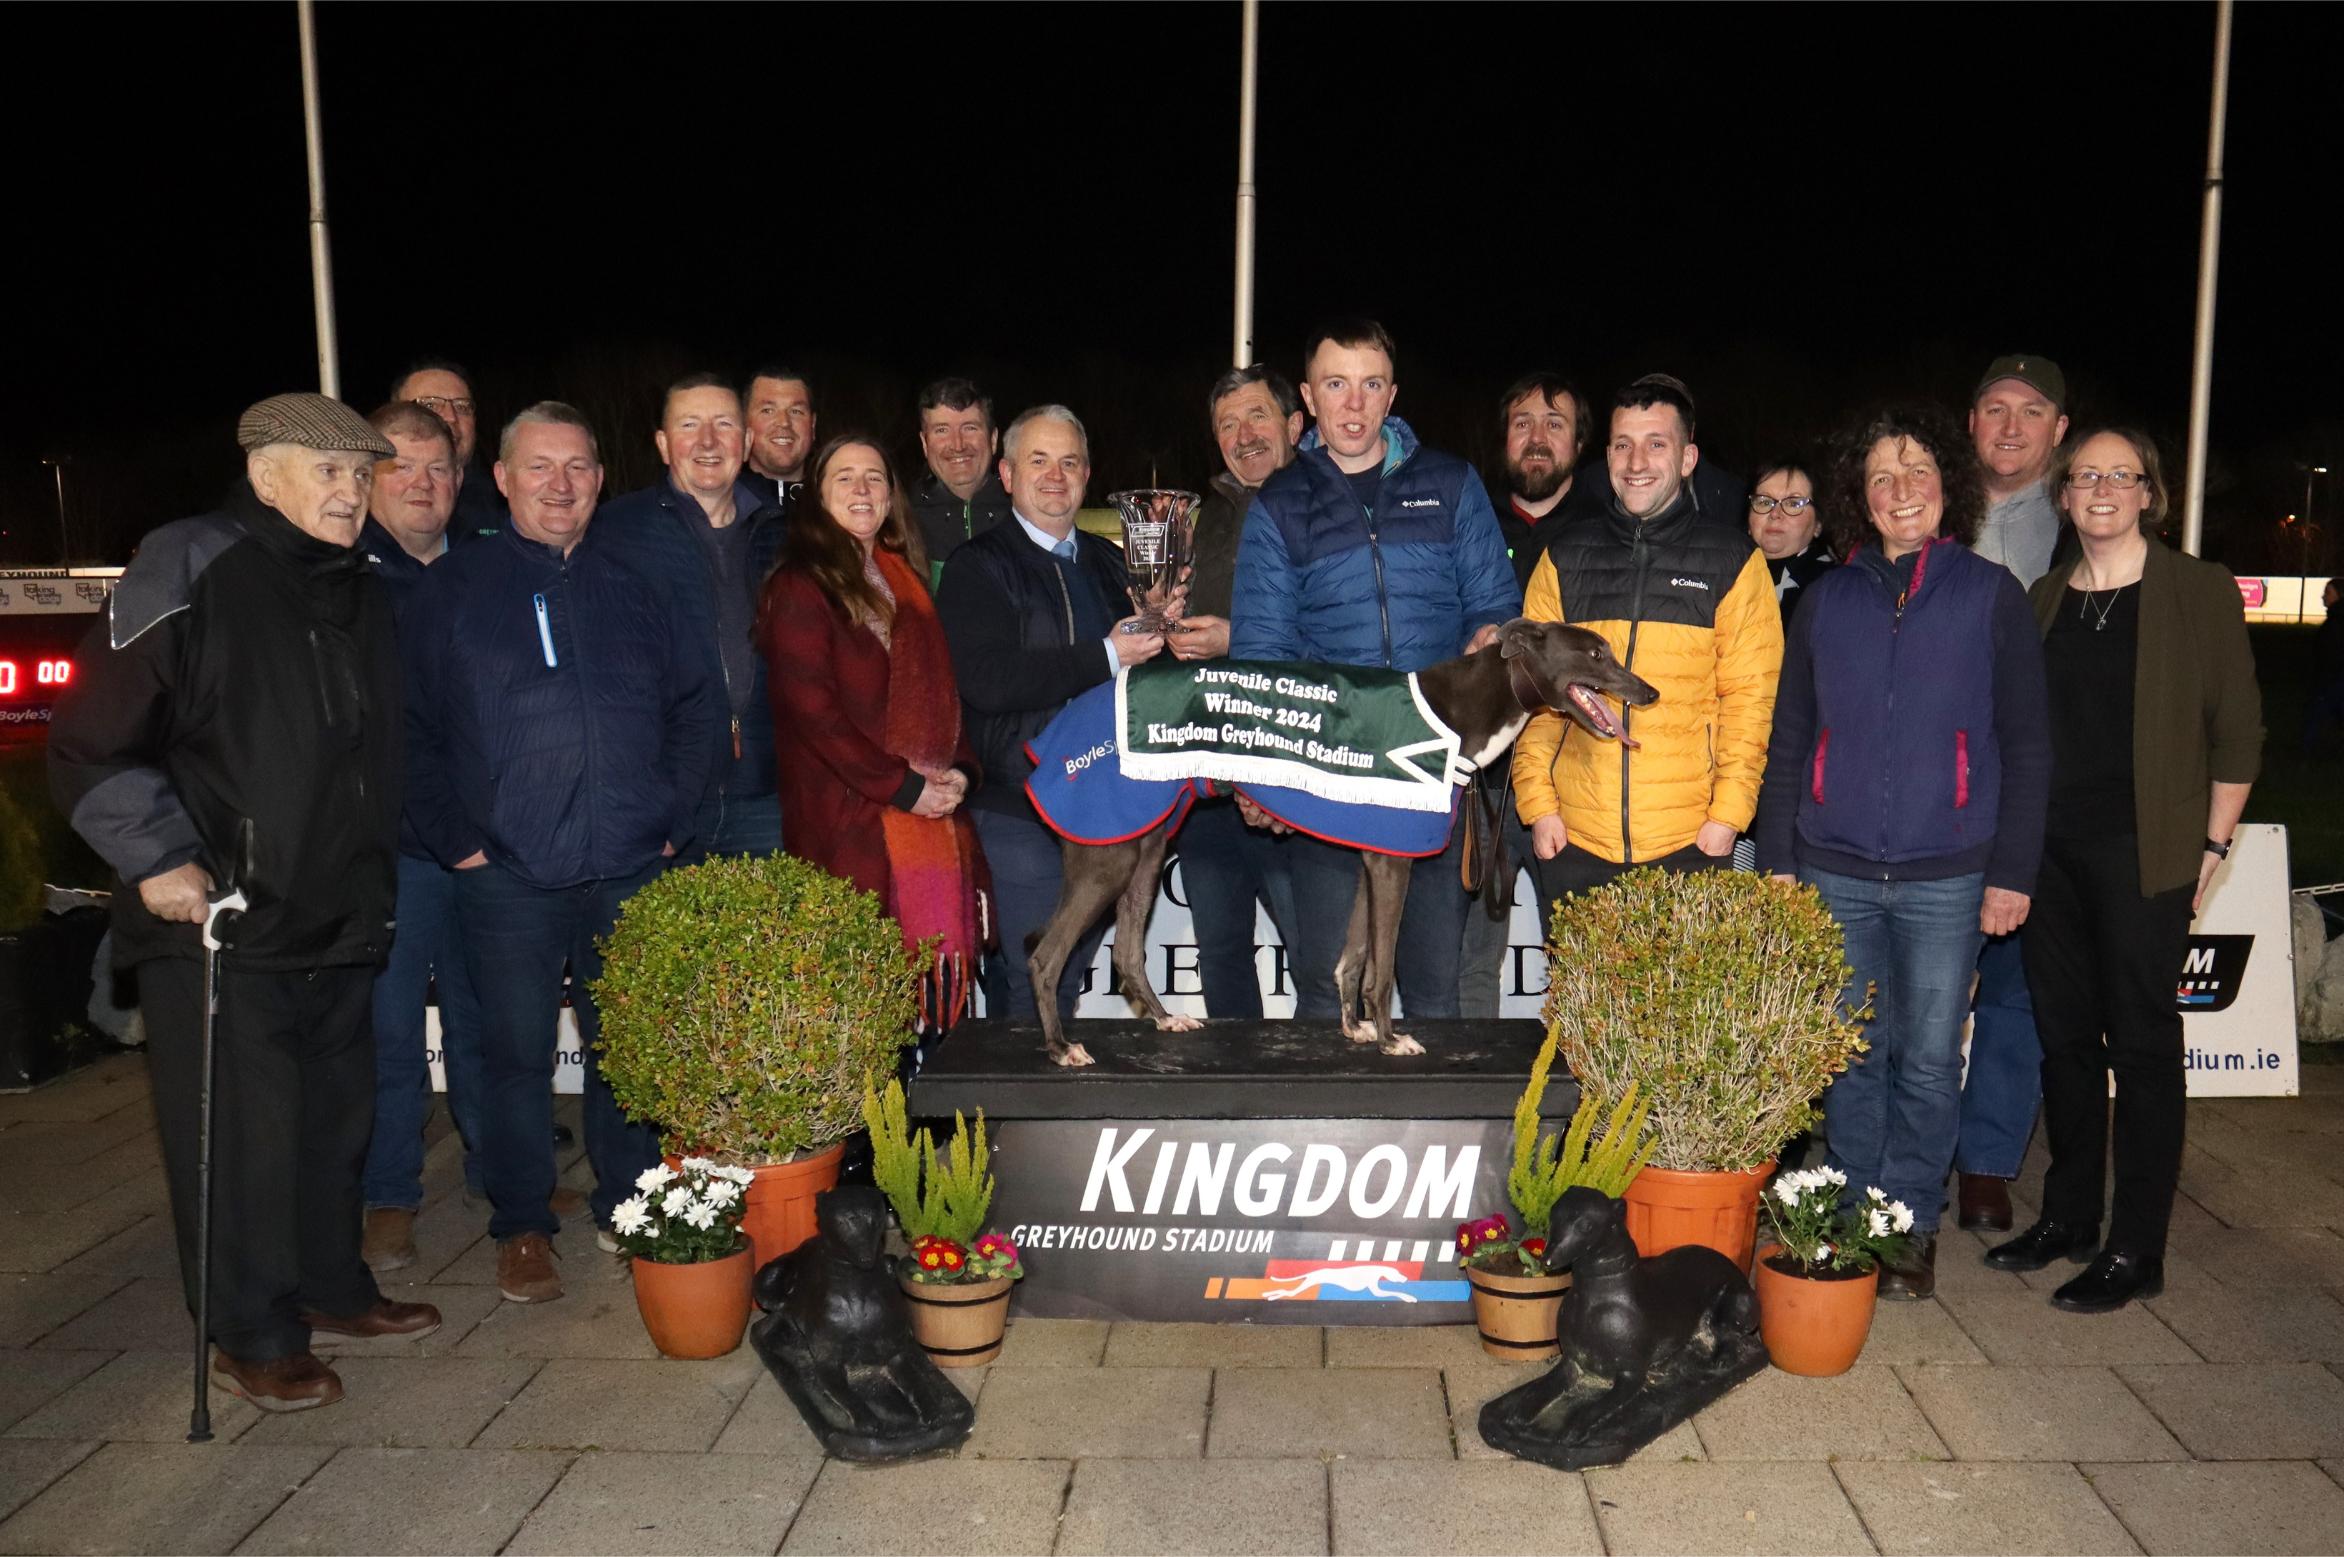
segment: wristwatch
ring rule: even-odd
[[[2230,854],[2232,846],[2231,842],[2219,841],[2209,837],[2205,841],[2204,849],[2218,858],[2226,860]]]

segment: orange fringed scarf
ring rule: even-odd
[[[922,980],[922,1027],[945,1032],[965,1013],[980,953],[993,937],[989,877],[966,809],[944,818],[924,818],[890,806],[883,811],[883,838],[889,866],[889,912],[899,922],[908,947],[940,936],[936,962]],[[882,549],[873,556],[894,604],[893,622],[885,635],[890,663],[884,746],[890,754],[926,768],[950,768],[960,741],[961,709],[945,637],[924,583],[902,556]]]

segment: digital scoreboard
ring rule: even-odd
[[[74,679],[80,646],[107,600],[120,568],[0,571],[0,738],[29,731],[45,731],[55,702]]]

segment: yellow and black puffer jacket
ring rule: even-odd
[[[1781,618],[1764,558],[1742,530],[1703,516],[1687,490],[1662,514],[1640,524],[1613,507],[1569,524],[1549,542],[1527,585],[1525,616],[1590,628],[1606,637],[1619,659],[1660,693],[1656,704],[1619,712],[1640,748],[1598,739],[1553,712],[1536,715],[1516,743],[1513,767],[1518,813],[1525,824],[1560,813],[1572,844],[1615,863],[1641,863],[1688,847],[1706,819],[1746,831],[1754,814],[1763,773],[1783,649]]]

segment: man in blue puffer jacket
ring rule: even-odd
[[[1316,421],[1294,461],[1267,481],[1249,509],[1239,550],[1231,615],[1232,658],[1314,661],[1415,671],[1483,646],[1521,609],[1521,596],[1491,504],[1477,473],[1462,459],[1423,448],[1406,424],[1388,415],[1396,393],[1394,345],[1381,324],[1363,319],[1336,321],[1315,331],[1306,343],[1303,400]],[[1458,874],[1462,828],[1453,827],[1446,851],[1419,861],[1412,877],[1396,958],[1402,1007],[1413,1018],[1454,1018],[1458,1013],[1458,956],[1467,905]],[[1300,1018],[1328,1019],[1338,1014],[1332,975],[1345,933],[1359,869],[1357,852],[1299,837],[1292,855],[1298,923],[1289,956]]]
[[[434,564],[408,610],[408,811],[425,846],[455,873],[455,917],[482,1018],[484,1167],[501,1292],[512,1301],[547,1301],[562,1294],[553,1262],[551,1115],[555,1036],[566,962],[584,1053],[584,1135],[597,1183],[590,1205],[600,1226],[659,1154],[656,1133],[622,1114],[593,1062],[598,1020],[588,987],[601,968],[594,941],[611,930],[622,902],[693,841],[694,814],[707,786],[722,702],[702,646],[665,591],[589,530],[604,473],[592,431],[573,407],[545,401],[506,427],[494,475],[511,504],[511,528]]]

